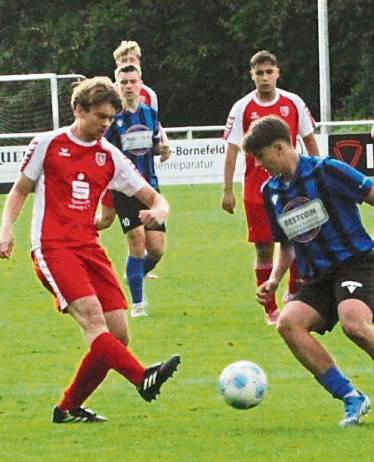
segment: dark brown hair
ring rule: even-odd
[[[275,142],[275,141],[282,140],[291,145],[291,140],[289,128],[286,122],[285,122],[279,117],[274,115],[270,115],[258,119],[252,123],[248,131],[243,138],[242,147],[244,152],[253,154],[254,156],[259,155],[262,150]]]
[[[250,61],[250,65],[251,69],[255,67],[258,64],[262,64],[266,62],[270,62],[272,65],[277,66],[277,59],[275,55],[270,52],[266,50],[261,50],[256,53],[251,57]]]

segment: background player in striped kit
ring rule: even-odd
[[[123,110],[117,114],[113,123],[105,135],[107,139],[121,150],[125,156],[131,160],[142,175],[153,188],[159,191],[158,180],[155,172],[154,155],[161,155],[161,161],[167,160],[171,154],[168,145],[160,143],[157,112],[153,109],[140,102],[140,91],[142,84],[140,67],[133,65],[126,65],[116,69],[116,83],[123,97]],[[155,229],[146,228],[138,216],[140,210],[144,208],[144,204],[119,192],[113,191],[111,197],[109,193],[104,197],[102,204],[102,223],[109,227],[117,213],[124,233],[127,235],[128,251],[125,273],[132,297],[132,304],[131,317],[147,316],[147,304],[144,299],[143,286],[143,276],[156,266],[163,254],[165,246],[165,224],[161,225]]]
[[[289,128],[283,120],[273,115],[259,119],[253,124],[243,142],[244,151],[253,153],[256,161],[269,171],[272,176],[263,186],[264,201],[270,218],[274,241],[280,242],[280,251],[269,279],[258,288],[257,297],[262,304],[273,294],[295,255],[300,276],[304,279],[304,283],[282,311],[277,323],[278,330],[292,352],[302,365],[307,368],[330,394],[344,403],[344,417],[340,423],[343,427],[358,424],[361,417],[370,411],[370,399],[357,390],[339,370],[328,352],[310,332],[324,333],[332,330],[338,321],[345,335],[374,359],[374,330],[373,326],[374,294],[374,242],[363,226],[357,205],[365,202],[374,206],[374,181],[348,165],[329,157],[323,158],[301,156],[293,149]]]
[[[260,117],[271,114],[279,115],[289,125],[293,144],[296,144],[297,135],[301,136],[309,155],[319,155],[319,150],[313,133],[314,127],[314,121],[308,109],[299,96],[276,87],[279,76],[279,70],[276,57],[270,52],[263,50],[253,55],[250,61],[250,76],[257,88],[234,104],[228,117],[224,138],[228,143],[226,153],[224,172],[224,192],[222,202],[223,209],[230,213],[234,213],[236,200],[233,190],[233,178],[240,144],[245,133],[253,122]],[[257,166],[251,156],[246,156],[246,166],[243,197],[248,228],[248,241],[255,243],[256,253],[255,269],[257,285],[261,285],[267,279],[271,272],[273,259],[274,247],[271,236],[271,230],[265,210],[261,193],[261,186],[269,175],[261,166]],[[275,324],[278,315],[277,304],[274,296],[265,303],[266,319],[268,324]],[[294,266],[291,266],[288,291],[291,295],[296,290],[298,277]]]
[[[117,68],[121,67],[128,64],[134,64],[141,68],[141,61],[142,55],[140,45],[135,41],[128,41],[124,40],[113,52],[113,57],[116,63]],[[158,98],[157,94],[153,89],[142,82],[139,98],[142,103],[153,108],[153,109],[159,113]],[[168,137],[159,120],[159,127],[161,139],[161,142],[167,144],[168,142]]]
[[[121,67],[128,64],[134,64],[141,68],[141,51],[140,47],[136,41],[122,41],[120,45],[114,50],[113,55],[117,68]],[[154,110],[158,111],[158,98],[156,92],[150,87],[144,84],[143,81],[140,91],[140,101],[148,106],[152,107]]]

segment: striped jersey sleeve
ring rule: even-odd
[[[322,169],[331,189],[337,194],[347,196],[357,203],[362,203],[368,194],[370,190],[374,185],[374,181],[346,163],[332,158],[326,158],[322,163]]]

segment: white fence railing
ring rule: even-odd
[[[161,184],[181,184],[222,182],[225,153],[225,143],[222,138],[225,125],[213,125],[209,126],[194,126],[170,127],[165,129],[170,136],[170,143],[173,155],[168,162],[161,163],[156,160],[156,168]],[[46,85],[40,83],[50,96],[50,112],[49,125],[53,128],[59,128],[61,120],[59,116],[67,110],[71,116],[70,103],[62,108],[62,102],[70,99],[70,95],[61,97],[59,84],[67,79],[76,80],[84,78],[82,74],[68,74],[60,75],[50,73],[46,74],[12,75],[0,76],[0,91],[2,83],[4,91],[0,93],[2,104],[6,108],[7,96],[14,102],[12,89],[15,82],[19,81],[23,83],[18,86],[19,92],[23,91],[27,81],[34,81],[47,80]],[[12,132],[0,126],[0,144],[14,144],[10,146],[0,146],[0,185],[8,185],[13,182],[16,177],[25,152],[26,146],[32,138],[42,132],[35,131],[35,127],[26,133],[19,130]],[[317,123],[318,130],[316,136],[321,152],[329,153],[329,127],[358,126],[371,126],[374,122],[373,120],[360,120],[358,121],[338,121]],[[365,140],[362,149],[366,154],[368,167],[374,163],[371,141]],[[241,181],[243,176],[244,168],[243,156],[238,163],[234,180]],[[15,123],[22,113],[22,107],[15,108]],[[4,127],[17,126],[17,124],[7,124],[8,120],[5,114]],[[298,142],[298,149],[303,150],[302,142]],[[14,145],[16,140],[20,140],[20,145]],[[39,107],[41,114],[46,111]],[[24,99],[20,96],[20,105]],[[42,99],[46,97],[42,92]],[[36,128],[44,126],[38,124]]]

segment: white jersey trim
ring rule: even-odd
[[[31,246],[32,250],[36,249],[36,248],[41,246],[42,227],[45,214],[45,181],[44,172],[40,175],[35,188],[34,203],[33,208],[31,230]]]
[[[150,107],[156,111],[158,112],[158,98],[156,92],[150,87],[144,84],[143,83],[142,87],[148,94],[150,98]]]
[[[283,96],[291,101],[295,104],[299,115],[298,128],[298,135],[303,138],[314,131],[314,122],[309,110],[303,100],[297,95],[282,89],[276,88],[276,94],[273,100],[264,102],[258,99],[256,90],[254,90],[236,102],[233,106],[227,119],[225,140],[229,143],[240,146],[244,135],[243,128],[243,116],[246,106],[253,100],[258,105],[264,107],[268,107],[277,103],[281,96]]]
[[[34,249],[34,255],[40,269],[43,275],[53,291],[59,303],[60,308],[63,312],[68,306],[68,302],[63,296],[50,270],[45,260],[42,252],[40,248]]]

